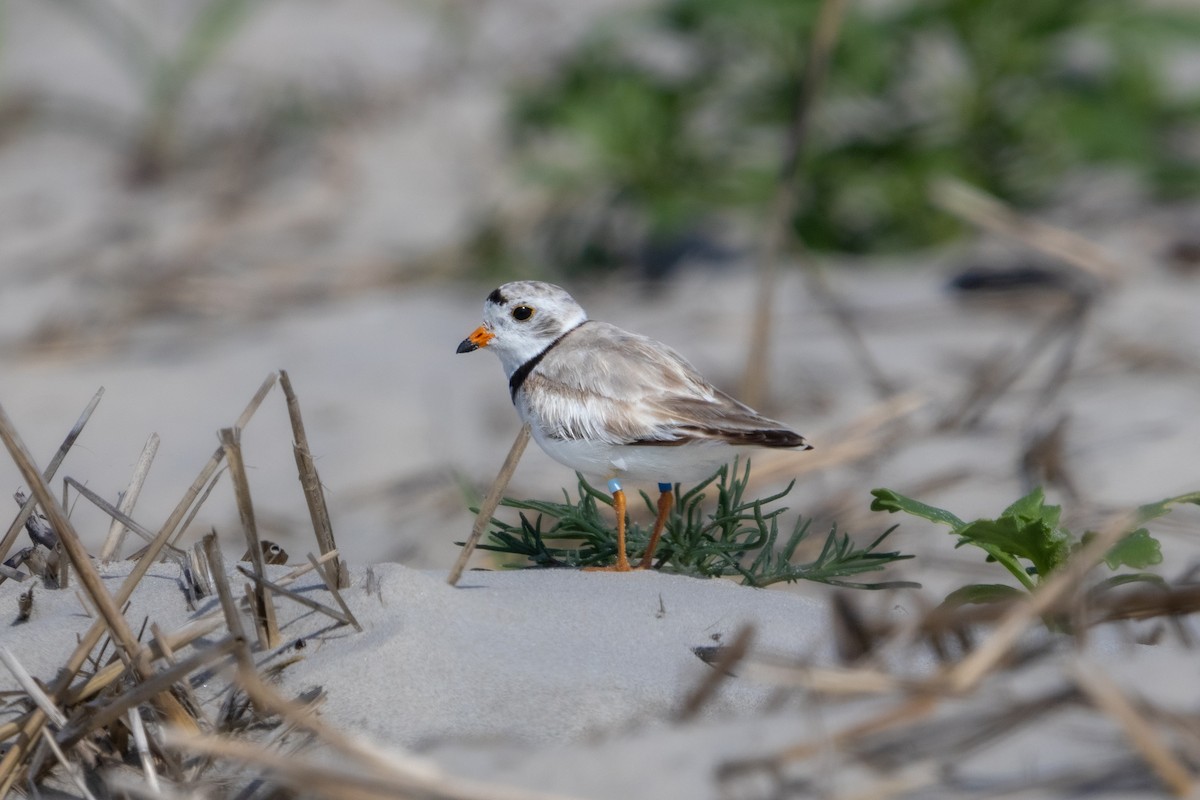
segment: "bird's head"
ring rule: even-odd
[[[504,284],[491,292],[484,302],[483,323],[458,345],[457,353],[466,353],[485,347],[496,353],[509,377],[523,364],[543,351],[557,339],[586,320],[587,314],[564,289],[552,284],[534,281],[518,281]]]

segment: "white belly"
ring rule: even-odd
[[[623,477],[636,481],[651,481],[667,483],[699,481],[710,476],[720,466],[733,460],[739,449],[722,442],[706,442],[675,446],[638,446],[618,445],[581,440],[565,440],[546,437],[535,424],[533,428],[533,438],[547,455],[572,469],[588,475],[606,479]]]

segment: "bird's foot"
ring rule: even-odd
[[[608,566],[591,566],[583,567],[581,571],[600,572],[625,572],[642,571],[652,568],[649,564],[639,562],[637,565],[632,565],[627,562],[625,564],[620,563]]]

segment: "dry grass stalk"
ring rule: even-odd
[[[105,391],[102,386],[93,397],[69,432],[43,473],[42,477],[47,481],[51,480],[69,451],[87,423]],[[31,496],[23,503],[19,513],[10,526],[0,543],[0,561],[4,560],[29,516],[37,503],[37,497]]]
[[[334,569],[334,562],[323,564],[318,563],[313,553],[307,553],[307,559],[315,572],[323,581],[327,589],[334,598],[346,620],[359,632],[363,630],[361,626],[340,593],[337,585],[338,579]]]
[[[187,516],[174,533],[170,541],[172,545],[176,544],[188,530],[202,507],[215,488],[225,470],[221,469],[212,474],[202,492],[196,500]]]
[[[0,562],[0,578],[5,579],[11,579],[21,583],[29,577],[29,576],[14,567],[10,567]]]
[[[81,764],[76,760],[68,758],[48,730],[44,728],[40,731],[45,744],[53,753],[56,759],[67,773],[85,800],[97,800],[88,788]]]
[[[164,641],[173,651],[182,648],[220,628],[224,621],[218,611],[191,622],[174,632],[166,635],[165,639],[157,636],[151,643],[150,659],[157,659],[167,656],[161,648]],[[126,671],[125,665],[119,661],[111,663],[98,671],[90,678],[65,694],[64,701],[65,705],[73,705],[86,701],[120,678]],[[0,730],[0,740],[6,739]]]
[[[261,583],[265,588],[272,592],[277,593],[300,604],[326,615],[343,625],[357,624],[350,622],[353,618],[303,595],[281,586],[266,579],[256,575],[250,570],[238,564],[237,570],[257,583]]]
[[[151,622],[150,627],[152,635],[151,643],[158,655],[168,666],[173,667],[178,665],[179,661],[170,642],[170,634],[163,630],[157,622]],[[175,685],[176,690],[180,692],[194,716],[206,729],[211,727],[211,722],[203,712],[203,705],[193,689],[189,681],[184,680]]]
[[[1089,240],[1072,232],[1022,216],[999,200],[962,181],[946,178],[933,183],[930,194],[933,202],[955,216],[989,231],[1008,236],[1033,249],[1061,260],[1090,276],[1107,283],[1117,280],[1123,271],[1119,262]]]
[[[156,433],[152,433],[146,443],[135,467],[129,483],[117,507],[119,511],[127,517],[131,515],[159,447],[160,439]],[[118,554],[128,527],[114,518],[100,553],[101,560],[106,563]]]
[[[163,744],[182,753],[203,755],[252,765],[268,773],[274,781],[310,796],[340,800],[396,800],[401,797],[418,800],[570,800],[563,796],[509,788],[449,777],[433,770],[411,771],[402,764],[384,764],[374,767],[364,767],[361,762],[352,769],[321,765],[311,760],[294,758],[249,743],[216,736],[192,734],[168,729],[163,732]]]
[[[731,775],[756,770],[776,771],[789,762],[800,761],[828,752],[844,749],[855,741],[890,730],[917,722],[929,716],[938,706],[941,700],[938,696],[929,694],[917,694],[906,698],[898,704],[861,722],[850,725],[839,731],[797,744],[771,755],[728,762],[720,768],[720,773]]]
[[[298,402],[286,370],[280,370],[280,380],[285,396],[294,438],[293,448],[301,485],[305,496],[320,551],[324,554],[337,549],[322,485],[309,446]],[[348,569],[338,560],[334,560],[332,567],[336,576],[336,588],[349,588]]]
[[[118,508],[102,498],[89,488],[72,477],[68,476],[64,480],[66,484],[76,489],[82,497],[113,518],[113,523],[121,525],[122,529],[134,532],[148,543],[153,541],[155,537],[153,533]],[[186,553],[167,543],[163,548],[170,554],[173,559],[182,564],[186,562],[187,557]]]
[[[717,659],[710,664],[711,669],[686,697],[676,716],[677,721],[685,721],[694,717],[715,695],[721,684],[729,677],[733,676],[733,670],[747,655],[755,633],[754,626],[746,623],[738,632],[731,643],[721,649]]]
[[[212,532],[206,535],[203,542],[211,573],[227,626],[234,640],[238,645],[234,652],[237,657],[239,672],[253,674],[255,668],[242,620],[227,579],[222,555],[216,533]]]
[[[308,563],[298,566],[292,571],[275,582],[277,585],[285,587],[294,582],[304,575],[316,569],[318,565],[326,563],[331,560],[338,557],[338,551],[335,550],[316,558],[316,565]]]
[[[67,721],[66,717],[7,648],[0,646],[0,660],[13,676],[21,688],[56,727],[61,728],[65,726]]]
[[[1111,717],[1120,726],[1132,745],[1175,796],[1185,797],[1191,794],[1194,781],[1192,773],[1172,752],[1158,732],[1142,715],[1128,697],[1118,688],[1116,684],[1094,665],[1086,665],[1076,662],[1071,669],[1071,674],[1078,685],[1097,708]]]
[[[825,695],[854,696],[887,694],[902,690],[914,690],[922,688],[918,681],[901,679],[880,670],[865,668],[829,668],[790,663],[780,663],[765,659],[757,660],[748,662],[745,672],[747,678],[784,687],[798,688]]]
[[[819,443],[817,449],[804,453],[802,458],[797,458],[795,453],[766,454],[756,457],[753,478],[757,481],[769,481],[788,476],[796,476],[852,464],[877,456],[905,432],[899,428],[899,423],[926,406],[930,398],[918,392],[905,392],[888,398],[871,407],[847,425],[836,431],[812,437]]]
[[[1079,629],[1122,620],[1141,620],[1162,617],[1181,617],[1200,611],[1200,587],[1187,585],[1167,588],[1152,586],[1142,588],[1124,587],[1119,591],[1105,592],[1088,598],[1085,617],[1074,620]],[[1025,601],[1013,599],[951,608],[935,607],[910,626],[914,634],[921,637],[930,637],[958,631],[972,626],[994,622],[1011,613],[1012,609]],[[1052,617],[1069,615],[1078,609],[1078,599],[1068,593],[1048,607],[1044,615]]]
[[[66,514],[57,503],[12,424],[4,408],[0,405],[0,434],[14,461],[28,483],[52,526],[58,532],[59,540],[78,573],[84,588],[124,656],[145,680],[153,674],[146,656],[124,617],[119,604],[108,592]],[[194,726],[194,721],[173,696],[164,693],[156,702],[167,717],[177,724]]]
[[[126,718],[135,741],[135,746],[139,756],[147,782],[152,791],[159,791],[160,784],[144,726],[140,714],[136,708],[131,708],[127,713]]]
[[[452,586],[456,585],[479,541],[490,522],[495,511],[528,443],[531,433],[530,425],[526,422],[517,434],[498,474],[480,505],[472,530],[447,578],[447,582]]]
[[[800,170],[812,109],[823,82],[838,38],[847,0],[822,0],[807,62],[800,80],[796,107],[784,144],[779,177],[757,253],[759,273],[758,289],[744,374],[740,394],[742,399],[751,406],[762,407],[767,393],[767,367],[774,328],[772,314],[781,253],[787,241],[794,237],[791,228],[798,202]]]
[[[239,431],[235,428],[221,429],[220,438],[225,451],[243,530],[246,539],[255,573],[260,578],[266,578],[265,563],[257,529],[248,481],[242,456]],[[254,591],[254,616],[259,633],[260,646],[266,649],[273,649],[281,642],[273,601],[270,595],[259,583]]]
[[[1040,402],[1047,403],[1062,385],[1076,352],[1087,314],[1094,302],[1091,295],[1082,294],[1075,297],[1067,306],[1034,332],[1023,349],[1010,354],[1002,354],[989,359],[979,368],[956,407],[947,413],[940,424],[941,429],[976,426],[990,407],[1004,395],[1029,369],[1033,362],[1056,342],[1062,340],[1062,352],[1058,365],[1044,385]]]
[[[117,606],[125,604],[140,581],[154,562],[203,487],[217,470],[224,456],[223,448],[218,448],[183,497],[159,532],[110,601]],[[46,715],[42,709],[36,708],[16,725],[3,726],[0,741],[18,737],[0,759],[0,796],[4,796],[18,778],[32,747],[47,721]],[[59,702],[71,692],[71,684],[108,627],[106,620],[99,620],[85,633],[59,673],[51,689],[50,696]],[[272,373],[264,381],[237,421],[238,429],[245,427],[275,382],[276,376]],[[159,695],[167,703],[174,702],[179,719],[190,719],[172,695]],[[90,412],[90,407],[76,427],[80,429]],[[49,489],[42,484],[42,492],[49,498]],[[59,454],[70,448],[67,442]],[[92,406],[99,400],[97,395]],[[52,507],[57,507],[50,498]]]
[[[63,729],[57,738],[66,746],[75,745],[91,732],[105,727],[120,719],[131,709],[135,709],[161,693],[170,691],[173,685],[185,680],[189,675],[218,661],[235,652],[240,645],[234,638],[229,637],[155,674],[150,678],[119,695],[104,705],[92,709],[68,728]]]

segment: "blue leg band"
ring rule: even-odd
[[[658,486],[660,493],[667,493],[672,492],[673,488],[672,484],[660,482]]]
[[[621,491],[621,485],[617,479],[613,478],[608,481],[608,488],[610,492],[614,494],[619,491]]]

